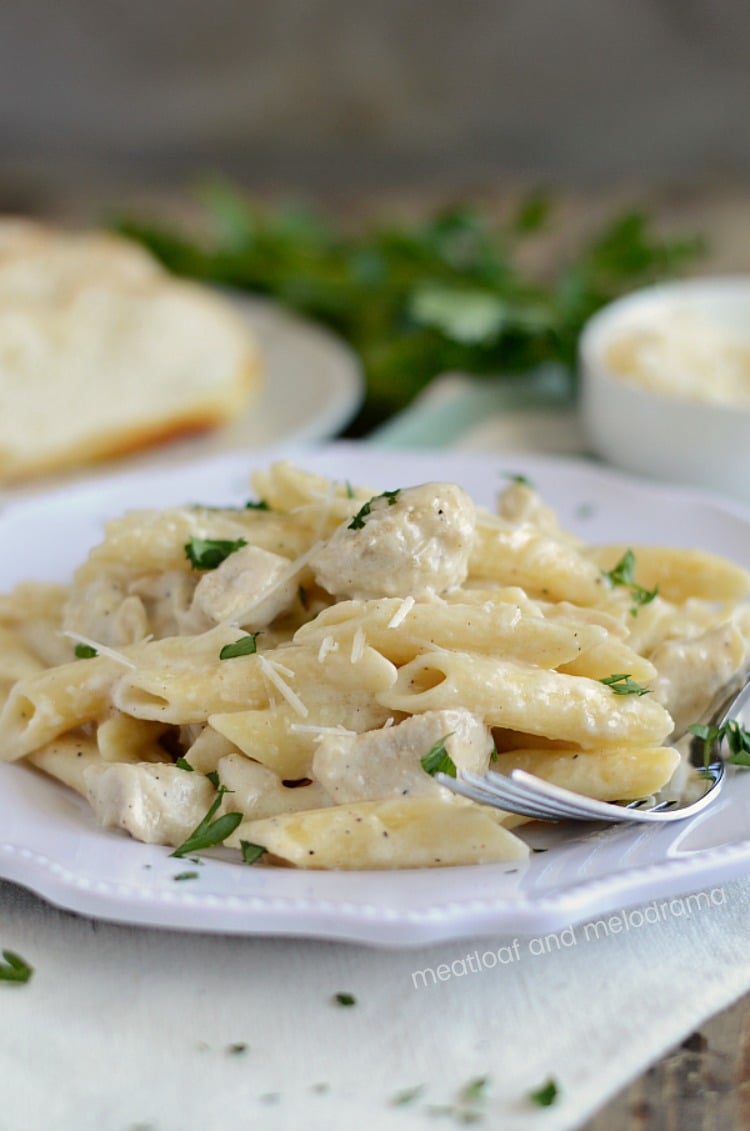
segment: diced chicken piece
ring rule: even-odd
[[[197,582],[194,572],[188,574],[182,569],[175,568],[159,574],[155,573],[146,574],[136,578],[129,584],[129,592],[140,598],[146,611],[150,633],[158,639],[168,636],[181,634],[184,620],[188,616]]]
[[[330,799],[321,785],[316,782],[291,786],[285,785],[276,773],[240,754],[231,754],[219,760],[217,769],[221,783],[231,791],[224,799],[224,811],[242,812],[246,819],[258,819],[284,812],[323,808],[330,804]]]
[[[113,571],[107,572],[83,585],[74,587],[64,610],[63,629],[90,637],[107,646],[115,648],[138,642],[148,634],[149,630],[147,615],[142,602],[137,595],[127,595],[127,579]]]
[[[490,731],[480,719],[464,709],[430,711],[409,717],[397,725],[357,735],[326,735],[313,756],[313,774],[337,804],[392,797],[431,796],[454,797],[449,791],[439,785],[423,767],[421,761],[435,744],[444,739],[445,750],[457,768],[480,774],[486,771],[494,745]]]
[[[196,772],[189,772],[173,765],[139,764],[90,765],[84,772],[87,796],[99,823],[104,826],[123,829],[136,839],[144,842],[177,846],[184,841],[204,817],[215,795],[214,787],[205,776]]]
[[[659,673],[654,688],[655,697],[665,706],[675,721],[675,734],[680,735],[692,724],[698,723],[721,689],[743,670],[745,659],[745,642],[738,627],[730,622],[711,629],[692,639],[678,639],[666,641],[656,648],[650,658]]]
[[[442,483],[430,483],[377,496],[364,506],[370,509],[339,526],[329,540],[310,560],[318,584],[335,596],[365,599],[387,596],[422,597],[450,590],[462,584],[467,577],[469,556],[473,545],[476,516],[473,501],[459,486]]]
[[[214,624],[230,621],[250,630],[263,629],[293,603],[297,594],[298,578],[290,573],[289,559],[255,546],[246,546],[229,555],[216,569],[206,573],[198,583],[193,597],[192,612]]]

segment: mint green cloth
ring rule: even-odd
[[[546,366],[525,375],[492,378],[450,374],[440,376],[406,409],[370,435],[367,442],[385,450],[423,449],[452,447],[478,427],[495,418],[510,422],[514,414],[536,411],[569,413],[574,404],[571,376],[560,366]]]

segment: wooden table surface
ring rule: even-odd
[[[711,1019],[698,1031],[648,1069],[583,1126],[582,1131],[744,1131],[750,1127],[750,994],[727,1010]]]
[[[750,1131],[750,994],[708,1022],[641,1075],[580,1128],[585,1131]],[[668,233],[700,234],[707,242],[707,252],[700,265],[701,272],[733,273],[750,271],[750,201],[742,185],[709,183],[695,185],[625,186],[615,191],[567,194],[561,198],[556,235],[529,247],[528,254],[543,268],[564,256],[577,241],[615,211],[627,205],[641,205]],[[30,199],[29,212],[43,218],[91,224],[122,209],[140,215],[145,209],[162,218],[173,216],[192,218],[197,213],[188,195],[149,188],[137,192],[129,185],[127,199],[118,198],[118,189],[102,183],[63,187],[35,182],[33,193],[27,184],[0,180],[0,211],[23,211],[23,200]],[[344,196],[328,205],[356,216],[379,213],[417,214],[441,201],[441,192],[417,188],[353,200]],[[474,199],[503,209],[503,198],[491,191],[472,194]]]

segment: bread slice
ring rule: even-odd
[[[260,383],[260,357],[255,337],[229,301],[198,285],[174,280],[144,249],[121,238],[100,233],[64,233],[29,222],[0,220],[0,481],[8,482],[125,453],[188,432],[206,429],[231,420],[241,413]]]

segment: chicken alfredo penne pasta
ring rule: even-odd
[[[750,647],[747,571],[710,553],[629,545],[592,547],[568,535],[525,480],[509,482],[494,513],[476,505],[458,485],[438,482],[377,491],[332,482],[283,461],[252,477],[257,501],[242,507],[134,511],[112,521],[68,586],[25,583],[0,601],[0,759],[25,761],[85,796],[101,824],[185,854],[223,843],[246,861],[328,869],[400,868],[499,861],[525,856],[528,848],[513,829],[521,820],[458,797],[435,781],[435,772],[523,769],[605,801],[647,796],[670,782],[680,763],[675,738],[700,716],[717,692],[747,666]]]

